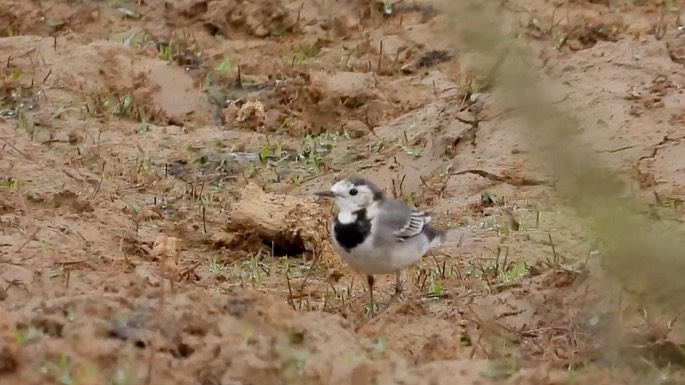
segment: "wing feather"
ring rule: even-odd
[[[431,221],[431,217],[427,215],[423,212],[416,210],[412,210],[408,218],[406,223],[400,228],[394,232],[399,241],[403,241],[419,234],[423,231],[424,226]]]

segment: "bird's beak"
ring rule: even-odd
[[[314,195],[322,197],[335,197],[335,195],[332,191],[328,190],[324,190],[326,191],[322,191],[314,192]]]

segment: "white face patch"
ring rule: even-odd
[[[354,186],[350,181],[346,180],[340,180],[332,186],[331,191],[337,195],[335,196],[346,196],[350,193],[349,192]]]
[[[351,214],[357,211],[368,207],[372,204],[374,197],[374,193],[367,185],[357,185],[346,179],[344,179],[334,184],[331,189],[335,196],[336,203],[339,208],[341,213],[345,212]],[[352,219],[349,223],[355,219]],[[347,218],[349,221],[349,216]]]

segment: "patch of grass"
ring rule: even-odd
[[[114,42],[120,43],[126,46],[134,49],[139,50],[154,44],[154,41],[150,35],[144,32],[136,31],[130,34],[118,34],[110,36],[110,40]]]
[[[237,66],[231,57],[225,55],[220,63],[213,67],[208,69],[204,75],[202,81],[203,90],[213,96],[223,106],[226,102],[226,88],[232,88],[236,86],[237,80],[234,73]],[[240,81],[247,81],[241,75]]]
[[[448,286],[445,285],[447,281],[455,276],[455,271],[459,270],[458,266],[453,262],[446,259],[440,262],[434,257],[432,262],[419,268],[418,273],[415,277],[414,282],[427,299],[439,299],[445,297],[448,293]]]
[[[227,56],[226,56],[218,66],[214,68],[214,71],[218,74],[223,76],[227,76],[233,72],[234,68],[234,64],[231,58]]]
[[[244,279],[248,279],[255,287],[261,286],[263,282],[263,274],[269,274],[270,270],[266,268],[262,262],[262,251],[251,255],[248,258],[237,261],[231,264],[231,271],[230,275],[232,281],[238,281],[242,282]]]
[[[25,75],[21,70],[10,70],[7,68],[2,74],[2,85],[0,85],[0,117],[3,117],[16,120],[17,128],[25,132],[34,137],[36,133],[36,127],[26,114],[28,112],[35,109],[38,106],[39,98],[42,93],[41,88],[34,84],[33,79],[24,81]],[[31,85],[26,85],[29,81]]]
[[[332,150],[344,134],[332,134],[327,132],[316,136],[309,135],[304,139],[302,144],[296,155],[296,160],[304,164],[304,169],[307,173],[317,175],[321,173],[322,167],[327,161],[326,157]]]
[[[65,271],[65,269],[64,265],[60,265],[58,268],[50,270],[49,275],[48,273],[49,278],[55,278],[64,275]]]
[[[524,261],[520,261],[512,265],[506,266],[499,272],[501,277],[499,277],[502,282],[509,282],[514,281],[525,276],[528,272],[528,264]]]
[[[253,339],[254,332],[254,328],[249,323],[245,322],[242,327],[241,330],[241,338],[243,342],[243,343],[246,347]]]
[[[150,124],[144,121],[138,125],[138,127],[137,132],[141,134],[150,131]]]
[[[246,179],[251,179],[256,177],[260,172],[261,171],[259,166],[255,164],[251,164],[249,165],[248,165],[243,174],[244,175]]]
[[[385,147],[385,139],[381,138],[375,142],[368,145],[367,147],[369,152],[378,153],[382,151]]]
[[[124,208],[124,212],[135,213],[139,213],[141,210],[142,209],[140,205],[135,202],[130,202],[132,203],[126,203],[126,205]]]
[[[30,201],[37,203],[43,202],[44,201],[43,197],[39,194],[37,190],[33,189],[32,189],[26,192],[26,198]]]
[[[405,201],[407,204],[413,207],[416,207],[416,195],[413,193],[411,193],[406,196]]]
[[[273,141],[267,137],[265,144],[261,146],[259,153],[259,157],[261,161],[270,167],[276,167],[280,165],[280,163],[288,159],[291,155],[286,150],[283,144],[280,140]]]
[[[293,125],[295,121],[292,117],[285,117],[279,128],[280,131],[288,131]]]
[[[109,88],[106,88],[92,93],[89,97],[89,101],[84,106],[85,110],[92,116],[99,118],[108,117],[131,120],[143,124],[155,121],[156,117],[156,113],[145,106],[137,102],[132,93],[124,90],[120,91]]]
[[[283,63],[288,65],[301,64],[305,62],[309,59],[315,56],[316,52],[315,46],[310,43],[306,42],[302,42],[298,47],[297,51],[293,53],[283,55],[282,58]]]
[[[260,286],[262,283],[262,267],[260,263],[261,258],[261,254],[257,254],[249,257],[249,265],[251,272],[251,276],[252,280],[256,286]]]
[[[197,68],[203,63],[202,54],[197,43],[185,41],[185,40],[172,37],[167,41],[157,41],[155,44],[157,51],[158,58],[188,69],[193,68]]]
[[[225,267],[225,263],[217,261],[217,260],[216,256],[209,256],[208,259],[208,267],[210,272],[216,276],[217,275],[221,274]]]
[[[19,182],[18,180],[11,177],[7,177],[1,180],[0,181],[0,187],[4,187],[9,189],[15,191],[17,190],[19,186]]]
[[[443,280],[438,277],[434,277],[432,280],[430,287],[430,294],[434,294],[438,296],[442,296],[444,291],[444,284]]]
[[[490,210],[489,215],[484,218],[480,224],[480,228],[483,229],[497,232],[498,236],[509,236],[515,233],[528,231],[537,228],[539,219],[538,213],[527,209],[521,209],[514,211],[514,209],[506,205],[504,200],[490,193],[487,193],[483,195],[493,205],[486,210]]]
[[[229,191],[232,184],[226,181],[220,181],[210,186],[210,195],[207,200],[210,202],[221,204],[225,203],[227,194]]]
[[[414,147],[409,144],[409,139],[406,131],[404,131],[399,144],[400,148],[408,155],[413,156],[417,158],[421,156],[421,152]]]
[[[262,145],[259,151],[260,160],[270,169],[277,169],[283,167],[287,167],[291,173],[289,177],[292,183],[299,184],[303,182],[305,177],[313,175],[319,175],[326,170],[326,166],[330,161],[328,157],[333,149],[340,141],[348,138],[344,132],[336,133],[329,133],[327,132],[319,135],[309,135],[305,137],[298,148],[294,148],[287,146],[279,140],[274,140],[267,138],[266,143]]]
[[[680,9],[678,5],[672,0],[664,0],[664,6],[668,12],[678,12],[679,8]]]
[[[479,258],[469,261],[465,272],[465,276],[475,279],[484,281],[491,290],[497,285],[505,285],[525,277],[530,273],[530,266],[528,262],[524,260],[511,261],[509,255],[509,251],[508,247],[503,246],[498,248],[495,258]]]
[[[313,57],[315,53],[313,45],[307,42],[301,42],[299,46],[299,52],[303,54],[304,56],[308,58]]]
[[[290,176],[291,180],[291,183],[294,183],[292,184],[300,186],[303,182],[303,178],[298,174],[294,174]]]
[[[67,356],[61,356],[60,360],[56,362],[49,361],[44,363],[41,367],[41,372],[46,373],[53,374],[56,378],[59,383],[63,385],[77,385],[77,382],[72,372],[70,361],[70,358]]]
[[[143,154],[138,162],[138,172],[141,172],[145,174],[157,174],[158,168],[153,160],[152,155],[148,154]]]
[[[40,336],[44,335],[43,330],[31,326],[25,331],[18,329],[14,329],[13,333],[16,343],[22,346],[28,345],[29,344]]]

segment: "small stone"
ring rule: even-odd
[[[368,127],[362,122],[358,120],[352,120],[346,123],[344,128],[348,135],[353,139],[361,138],[366,135],[369,131]]]
[[[150,264],[141,264],[135,268],[134,273],[146,282],[151,286],[159,286],[161,282],[161,278],[157,270],[157,268]]]

